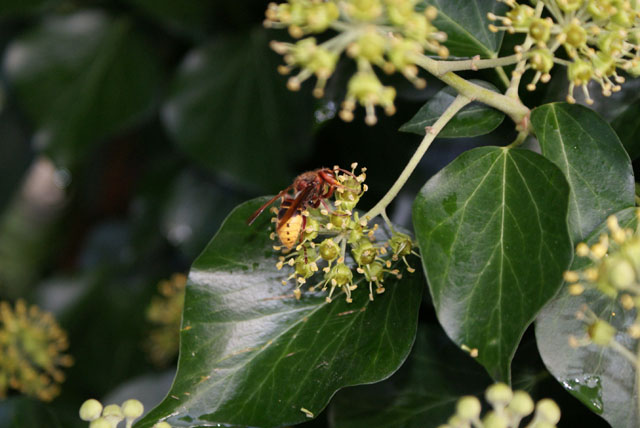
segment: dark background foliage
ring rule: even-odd
[[[368,168],[369,190],[361,208],[371,206],[389,189],[420,140],[419,136],[397,131],[442,85],[430,80],[426,90],[418,91],[399,79],[398,113],[370,129],[358,114],[353,124],[334,119],[352,66],[341,63],[324,99],[314,100],[307,85],[298,93],[290,93],[275,69],[280,59],[267,48],[269,39],[287,37],[260,27],[267,1],[253,0],[86,0],[4,0],[0,5],[0,94],[0,300],[14,300],[21,297],[55,313],[68,334],[76,364],[68,370],[61,396],[47,405],[16,395],[0,403],[0,427],[86,426],[76,418],[81,401],[92,396],[110,403],[137,396],[149,407],[158,402],[169,388],[174,368],[160,371],[151,365],[141,345],[148,328],[143,315],[159,280],[186,271],[235,205],[254,196],[277,193],[302,171],[338,164],[344,167],[355,161]],[[399,415],[405,400],[437,400],[436,412],[425,414],[421,427],[442,424],[458,394],[479,393],[490,382],[481,368],[450,344],[435,319],[430,301],[423,301],[417,349],[424,350],[434,367],[425,377],[408,376],[417,358],[414,354],[396,376],[376,386],[363,386],[339,392],[326,412],[308,426],[364,427],[379,398],[390,405],[388,426],[406,426]],[[528,332],[515,358],[514,386],[528,388],[536,397],[553,396],[563,408],[563,426],[606,424],[567,394],[545,370],[538,356],[532,332]],[[412,201],[424,182],[463,151],[480,144],[505,145],[514,137],[513,125],[505,122],[491,134],[480,139],[438,139],[389,212],[395,222],[409,228]],[[475,371],[472,379],[438,362],[442,346]],[[485,72],[484,78],[500,86],[495,76]]]

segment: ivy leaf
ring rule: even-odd
[[[563,287],[559,295],[546,305],[536,320],[536,335],[539,351],[547,368],[566,390],[583,402],[586,406],[609,422],[613,427],[628,428],[640,426],[635,385],[636,374],[633,366],[622,356],[611,348],[591,345],[574,348],[569,345],[569,336],[582,337],[587,329],[585,323],[577,319],[575,314],[586,306],[599,317],[613,325],[619,331],[625,331],[633,323],[635,314],[622,309],[618,303],[596,290],[591,289],[578,296],[568,295],[567,287]],[[636,227],[637,220],[635,208],[628,208],[615,214],[621,227]],[[607,231],[606,224],[602,223],[585,240],[590,245],[598,241],[600,234]],[[582,270],[593,264],[588,258],[576,258],[571,266],[571,270]],[[628,335],[617,334],[616,339],[629,349],[636,349],[638,340],[632,341]]]
[[[465,152],[426,183],[414,203],[413,220],[433,301],[440,323],[454,343],[478,350],[478,360],[495,380],[510,381],[510,363],[523,333],[545,303],[557,292],[562,280],[562,273],[570,262],[573,252],[567,229],[566,218],[569,189],[561,171],[542,156],[527,150],[492,147],[482,147]]]
[[[331,428],[376,428],[399,427],[424,427],[435,426],[446,421],[455,411],[455,404],[462,395],[481,395],[491,382],[484,370],[447,338],[441,330],[432,326],[420,325],[418,331],[416,342],[406,363],[389,379],[377,384],[360,386],[340,391],[332,401],[330,408]]]
[[[325,294],[304,293],[300,301],[294,299],[291,286],[283,286],[281,282],[290,273],[276,268],[277,254],[269,237],[270,218],[263,214],[250,228],[245,221],[267,198],[261,198],[241,205],[232,212],[214,238],[192,266],[186,293],[181,336],[181,346],[176,379],[166,399],[137,424],[138,428],[150,427],[160,419],[166,419],[174,427],[221,424],[273,427],[304,422],[307,418],[302,407],[318,415],[338,389],[346,386],[379,381],[393,373],[407,357],[415,336],[423,283],[419,275],[406,274],[401,281],[389,278],[385,282],[386,292],[369,302],[367,284],[361,282],[351,304],[337,296],[331,304],[324,301]]]
[[[232,175],[235,179],[255,187],[270,188],[282,188],[288,183],[292,174],[288,170],[291,161],[299,158],[306,150],[311,128],[311,101],[303,94],[294,94],[287,90],[284,81],[276,72],[278,59],[269,51],[266,31],[260,29],[234,38],[219,39],[207,45],[199,47],[187,54],[175,77],[169,99],[163,107],[163,121],[169,132],[180,148],[200,164],[215,171]]]
[[[438,135],[438,138],[449,138],[472,137],[488,134],[501,124],[505,114],[481,103],[473,102],[465,107],[459,112],[447,124]],[[412,133],[425,136],[425,127],[432,126],[445,111],[457,96],[457,92],[451,87],[447,87],[434,95],[416,114],[412,119],[401,127],[400,131]],[[485,81],[471,81],[481,86],[496,91],[496,87]]]
[[[133,29],[132,23],[126,19],[114,19],[102,13],[85,11],[70,15],[49,17],[39,26],[13,41],[9,46],[4,61],[4,69],[20,103],[38,128],[34,144],[49,154],[57,165],[70,168],[80,161],[92,144],[129,126],[149,113],[154,105],[160,80],[160,68],[145,42]]]
[[[640,99],[635,101],[630,105],[618,116],[611,122],[611,125],[616,132],[632,161],[636,159],[640,156],[640,122],[637,117],[640,117]]]
[[[564,103],[552,103],[536,108],[532,114],[531,121],[542,150],[542,154],[562,170],[569,184],[571,190],[569,202],[569,227],[572,239],[576,242],[585,238],[608,215],[624,208],[634,205],[635,196],[633,171],[630,160],[614,131],[601,117],[591,110],[583,106]]]
[[[491,23],[486,16],[490,12],[501,16],[507,9],[506,5],[494,0],[425,0],[427,5],[434,5],[438,10],[438,15],[433,23],[439,30],[447,33],[447,40],[445,44],[449,49],[452,55],[462,57],[472,57],[476,55],[486,58],[496,57],[502,42],[503,32],[492,33],[487,27]]]

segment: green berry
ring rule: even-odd
[[[336,243],[336,242],[331,239],[326,239],[319,245],[319,253],[321,258],[327,261],[332,261],[338,258],[340,251],[340,247]]]

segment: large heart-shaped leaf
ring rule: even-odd
[[[635,100],[632,104],[627,107],[624,111],[611,122],[612,127],[616,132],[628,154],[633,161],[640,156],[640,122],[638,119],[640,116],[640,100]]]
[[[100,12],[80,12],[69,16],[53,16],[9,45],[4,61],[4,68],[21,104],[36,125],[38,134],[34,137],[36,146],[46,151],[59,166],[71,167],[82,159],[84,154],[92,144],[130,125],[151,111],[155,101],[160,77],[160,68],[145,41],[132,30],[132,23],[125,19],[113,19]]]
[[[491,12],[500,16],[507,9],[505,4],[492,0],[425,0],[427,4],[435,6],[438,10],[438,16],[433,24],[440,30],[446,32],[448,37],[445,43],[452,55],[462,57],[471,57],[477,55],[488,58],[497,56],[503,37],[503,32],[492,33],[487,26],[492,22],[487,19],[487,13]]]
[[[348,388],[339,392],[332,401],[329,414],[332,428],[381,428],[396,427],[411,428],[434,427],[446,422],[455,411],[455,403],[463,395],[481,395],[491,380],[483,369],[448,339],[441,330],[432,326],[422,325],[418,330],[416,341],[409,358],[402,368],[386,381],[377,384]]]
[[[495,129],[504,120],[504,113],[480,103],[475,102],[466,106],[450,120],[438,135],[439,138],[454,138],[479,136],[487,134]],[[447,87],[434,95],[416,114],[412,119],[401,127],[400,131],[409,132],[424,136],[426,132],[425,128],[433,125],[446,110],[456,97],[457,93],[453,88]],[[488,82],[480,81],[471,81],[481,86],[496,91],[495,87]]]
[[[620,331],[624,331],[633,323],[635,314],[622,310],[618,303],[596,290],[588,290],[579,296],[570,296],[565,286],[556,298],[544,307],[536,322],[536,335],[539,351],[547,368],[567,390],[616,428],[631,428],[640,426],[639,410],[637,405],[636,376],[634,368],[629,361],[611,348],[592,345],[575,348],[569,345],[569,336],[582,337],[586,331],[586,324],[576,318],[576,314],[586,306],[602,319],[606,320]],[[629,208],[615,214],[622,227],[636,227],[637,220],[635,208]],[[585,241],[590,244],[597,242],[601,234],[606,231],[606,224],[600,224]],[[593,263],[587,258],[576,258],[571,267],[572,271],[586,268]],[[636,349],[637,341],[631,341],[628,335],[618,334],[615,338],[631,349]]]
[[[276,72],[278,58],[269,50],[267,36],[264,30],[259,29],[245,35],[218,40],[189,52],[177,73],[169,99],[163,109],[163,120],[171,136],[184,151],[201,164],[216,171],[232,175],[235,179],[257,187],[274,189],[284,187],[292,174],[287,170],[291,161],[303,155],[308,144],[312,119],[311,102],[308,96],[288,92],[282,78]]]
[[[185,300],[178,371],[169,396],[136,426],[140,428],[152,426],[158,419],[166,419],[174,427],[212,424],[217,423],[270,427],[302,422],[308,418],[301,409],[306,409],[317,415],[324,408],[335,391],[345,386],[379,381],[393,373],[407,357],[415,336],[423,283],[421,276],[406,274],[404,279],[385,282],[386,292],[370,303],[367,290],[356,290],[351,304],[340,298],[326,304],[324,295],[304,294],[299,302],[293,296],[291,287],[280,284],[289,274],[275,267],[278,255],[272,248],[273,242],[269,238],[269,217],[263,214],[250,228],[245,221],[266,199],[262,198],[241,205],[231,213],[216,236],[194,263],[190,272]]]
[[[533,110],[531,121],[542,149],[542,154],[562,170],[569,184],[572,193],[569,202],[569,226],[572,237],[576,242],[584,238],[609,214],[633,205],[635,196],[633,171],[630,160],[614,131],[601,117],[591,110],[583,106],[564,103],[551,103]]]
[[[545,158],[531,151],[493,147],[483,147],[467,151],[427,182],[414,202],[413,221],[437,315],[447,334],[459,345],[478,350],[478,361],[483,364],[493,378],[510,381],[510,363],[523,333],[543,305],[557,292],[562,280],[562,273],[572,258],[572,248],[567,229],[566,220],[569,189],[561,171]]]

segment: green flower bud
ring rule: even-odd
[[[583,0],[556,0],[556,2],[560,9],[565,12],[570,12],[574,11],[578,9],[582,6],[583,2]]]
[[[625,10],[618,9],[617,13],[611,18],[611,22],[617,26],[623,28],[630,28],[633,26],[635,18],[633,12]]]
[[[577,59],[569,65],[567,70],[568,74],[569,81],[577,85],[582,85],[588,83],[594,75],[594,71],[592,65],[584,60]]]
[[[319,222],[308,215],[306,218],[306,222],[304,230],[304,238],[309,241],[313,240],[317,237],[320,226]]]
[[[415,40],[421,43],[423,43],[428,40],[431,35],[437,30],[432,26],[425,15],[419,14],[414,14],[408,19],[407,19],[404,25],[404,32],[407,37]]]
[[[485,416],[482,421],[484,428],[508,428],[509,424],[507,419],[504,415],[500,414],[490,411]]]
[[[534,40],[539,43],[542,42],[546,43],[549,39],[551,32],[551,28],[554,22],[550,19],[539,18],[532,21],[529,28],[529,33]]]
[[[333,22],[339,18],[340,13],[336,4],[332,2],[313,4],[307,8],[307,23],[308,27],[312,32],[319,33],[324,32]]]
[[[414,1],[398,0],[384,0],[387,7],[387,16],[390,22],[394,25],[402,27],[408,19],[413,15],[414,11]]]
[[[350,47],[348,51],[351,56],[359,59],[363,59],[375,64],[382,64],[384,61],[384,55],[387,43],[387,39],[376,31],[374,27],[366,32]]]
[[[592,57],[592,62],[594,69],[595,74],[598,76],[608,76],[612,75],[615,71],[615,60],[609,55],[604,52],[599,51],[593,59]]]
[[[601,51],[609,56],[615,56],[619,55],[622,50],[624,46],[624,36],[618,31],[611,31],[613,32],[603,33],[598,39],[597,44]]]
[[[413,246],[413,242],[410,236],[404,233],[394,232],[394,233],[389,241],[390,246],[394,255],[400,257],[409,255],[411,253]]]
[[[349,176],[342,183],[343,188],[335,193],[336,200],[339,201],[340,206],[343,210],[347,210],[352,211],[355,207],[359,201],[362,191],[362,187],[360,183],[353,177]]]
[[[531,66],[534,70],[539,71],[543,73],[549,73],[553,66],[553,53],[546,49],[535,49],[530,52],[529,57],[529,62]]]
[[[366,280],[370,282],[375,281],[380,281],[383,279],[384,271],[384,266],[379,262],[374,262],[368,265],[364,271],[364,275]]]
[[[560,409],[556,403],[550,399],[546,398],[541,400],[537,403],[536,410],[536,416],[543,421],[553,425],[557,424],[559,422],[561,414]]]
[[[118,426],[116,425],[125,418],[122,410],[119,405],[112,404],[105,406],[102,415],[102,417],[114,426]]]
[[[336,211],[330,215],[330,221],[332,225],[339,229],[342,229],[346,227],[346,226],[349,222],[350,218],[347,214],[340,210],[341,211]]]
[[[527,5],[518,5],[506,13],[506,15],[510,20],[514,28],[519,29],[524,29],[528,28],[535,14],[535,12],[533,8]]]
[[[101,417],[99,418],[94,420],[89,424],[89,428],[111,428],[113,427],[111,423],[110,423],[105,419]]]
[[[456,408],[456,414],[461,418],[466,421],[470,421],[474,420],[478,418],[481,412],[481,403],[476,397],[472,396],[466,396],[459,399]]]
[[[576,59],[575,61],[571,63],[567,69],[567,73],[570,82],[572,82],[577,85],[583,85],[590,81],[593,76],[593,68],[590,63],[587,62],[580,59]]]
[[[80,418],[84,421],[92,421],[100,417],[103,407],[99,401],[95,399],[89,399],[84,402],[80,408],[79,413]]]
[[[606,321],[598,319],[588,327],[587,331],[590,338],[593,343],[600,346],[607,346],[614,337],[616,333],[616,329],[608,323]]]
[[[335,280],[336,286],[343,286],[348,284],[352,282],[353,274],[350,268],[343,263],[340,263],[335,266],[327,273],[325,275],[325,279],[333,282]]]
[[[351,95],[362,104],[370,102],[372,98],[376,100],[378,99],[383,87],[376,75],[372,72],[358,72],[349,80],[348,87],[348,94]]]
[[[580,25],[576,23],[572,23],[563,30],[566,36],[566,43],[571,46],[577,48],[586,45],[587,39],[587,33],[585,29]]]
[[[635,270],[631,262],[621,255],[619,254],[615,254],[606,259],[604,263],[608,264],[608,277],[612,286],[623,291],[627,289],[636,282],[636,277]]]
[[[612,4],[611,0],[589,0],[587,8],[588,13],[596,20],[603,20],[608,19],[616,12],[616,8]]]
[[[122,411],[124,415],[127,419],[134,419],[139,417],[144,413],[144,408],[142,404],[139,400],[134,399],[130,399],[125,401],[122,405]]]
[[[367,238],[362,238],[353,246],[352,251],[353,256],[355,260],[360,266],[364,265],[368,265],[374,262],[378,254],[378,250],[374,246]]]
[[[631,61],[632,66],[625,71],[633,77],[639,77],[640,75],[640,61],[636,60]]]
[[[495,383],[487,388],[485,395],[486,400],[494,407],[504,407],[510,402],[513,397],[513,393],[510,387],[503,383]]]
[[[318,258],[314,249],[308,248],[306,251],[306,255],[304,252],[296,257],[295,264],[295,272],[297,276],[305,279],[310,277],[318,270],[314,262]]]
[[[311,57],[306,66],[307,69],[315,74],[319,79],[328,79],[334,71],[339,58],[338,54],[323,48],[317,48]]]
[[[297,42],[291,51],[290,56],[291,60],[287,62],[298,65],[302,67],[306,67],[311,61],[317,48],[316,41],[314,37],[308,37]]]
[[[340,252],[340,248],[334,240],[330,239],[326,239],[319,245],[319,253],[321,258],[327,261],[333,261],[339,256]]]
[[[348,14],[354,19],[360,21],[372,21],[380,17],[383,11],[381,0],[349,0],[345,7]]]
[[[403,70],[410,66],[415,66],[414,57],[416,55],[421,55],[423,51],[422,47],[417,41],[406,39],[394,40],[388,53],[388,57],[391,63],[399,70]]]
[[[636,271],[640,271],[640,237],[636,236],[626,241],[621,249],[621,251],[624,255],[632,264],[632,265]]]
[[[520,417],[525,417],[532,413],[534,409],[534,403],[529,394],[524,391],[519,390],[514,392],[513,397],[511,401],[508,406],[508,408],[511,412]]]

